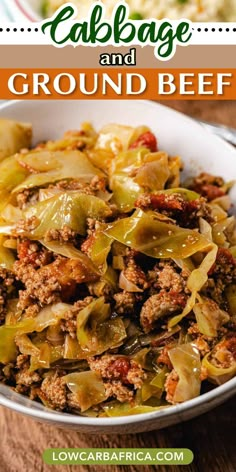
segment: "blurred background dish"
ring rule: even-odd
[[[148,18],[152,17],[161,19],[166,17],[172,19],[179,19],[184,17],[197,22],[236,21],[236,4],[235,0],[159,0],[158,2],[154,0],[127,0],[130,7],[130,14],[131,18],[136,19]],[[24,18],[30,21],[36,21],[43,17],[51,16],[62,4],[68,3],[65,0],[3,0],[11,13],[14,20]],[[93,0],[76,0],[72,1],[78,8],[79,14],[81,18],[87,15],[88,10],[93,3]],[[107,16],[109,16],[117,2],[116,0],[104,0],[103,2],[107,10]]]
[[[41,21],[43,12],[42,0],[0,0],[1,8],[4,12],[4,21],[29,21],[31,22],[36,21]]]

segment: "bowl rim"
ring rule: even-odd
[[[205,404],[210,404],[213,406],[222,403],[236,393],[236,376],[222,385],[218,386],[207,392],[195,398],[176,405],[172,405],[152,412],[130,415],[124,415],[117,417],[99,417],[88,417],[51,410],[36,402],[31,400],[21,394],[13,393],[18,397],[27,402],[29,406],[23,404],[4,396],[1,392],[1,383],[0,386],[0,406],[7,407],[15,411],[37,419],[55,423],[60,423],[66,425],[88,426],[93,427],[120,426],[124,426],[128,424],[145,423],[151,421],[170,417],[175,415],[182,421],[182,416],[191,410],[196,411]],[[194,119],[178,111],[172,109],[162,104],[147,100],[135,100],[135,103],[145,104],[153,108],[158,107],[168,108],[173,114],[177,115],[183,119],[194,121],[197,126],[203,128],[202,123],[197,123]],[[17,106],[26,101],[24,100],[11,100],[0,105],[0,112],[5,109]],[[214,139],[221,142],[232,151],[233,147],[228,143],[224,141],[218,136],[214,136]],[[2,384],[4,388],[11,392],[11,388]],[[208,135],[212,135],[209,130],[204,130]],[[42,409],[34,407],[36,404],[42,408]],[[95,102],[104,100],[93,100]],[[130,100],[123,100],[127,103]],[[35,101],[31,100],[27,103]],[[112,101],[109,102],[116,102],[116,100]]]
[[[128,423],[133,424],[166,418],[176,415],[176,417],[181,417],[180,421],[183,419],[182,416],[191,410],[195,411],[206,403],[217,406],[222,401],[222,403],[231,397],[236,391],[236,377],[226,382],[226,383],[215,388],[209,392],[203,394],[195,398],[176,405],[168,406],[156,411],[132,415],[124,415],[105,418],[106,417],[87,417],[68,413],[52,411],[44,407],[43,410],[35,408],[35,402],[20,394],[13,393],[28,402],[30,406],[25,406],[15,401],[5,397],[0,393],[0,406],[5,406],[19,413],[46,421],[60,423],[66,425],[75,424],[73,425],[90,426],[124,426]],[[215,399],[219,399],[221,400],[215,404]],[[9,390],[12,388],[4,386]]]

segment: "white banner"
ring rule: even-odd
[[[42,23],[32,22],[27,21],[21,22],[9,22],[1,21],[0,17],[0,45],[48,45],[53,44],[48,35],[44,35],[41,30]],[[188,45],[236,45],[236,23],[192,23],[192,38]]]

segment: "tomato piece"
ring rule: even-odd
[[[147,148],[152,152],[157,152],[158,150],[158,145],[157,140],[153,133],[152,133],[149,131],[147,131],[139,136],[129,147],[129,149],[135,149],[141,147],[143,147]]]

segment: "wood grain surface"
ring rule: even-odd
[[[103,472],[145,472],[157,470],[161,472],[167,471],[174,472],[236,472],[236,452],[235,439],[236,429],[235,398],[209,413],[187,422],[159,431],[135,435],[111,436],[87,435],[59,429],[41,424],[6,409],[0,408],[0,472],[39,472],[62,471],[67,472],[71,471],[92,472],[96,470]],[[183,467],[171,466],[165,467],[143,466],[46,466],[42,460],[42,454],[45,449],[52,447],[69,447],[73,448],[100,447],[179,447],[190,448],[194,453],[195,458],[192,465]],[[236,128],[236,102],[189,102],[182,101],[164,103],[186,113],[204,119],[226,124]]]

